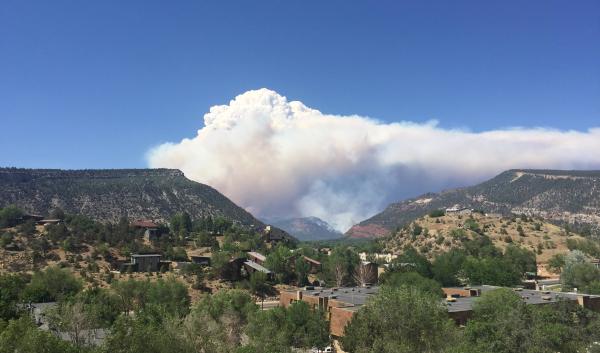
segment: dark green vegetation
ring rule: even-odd
[[[31,277],[14,274],[0,276],[0,352],[26,352],[30,353],[55,352],[125,352],[129,353],[206,352],[291,352],[292,347],[305,348],[324,347],[329,341],[327,324],[322,313],[313,311],[304,303],[297,303],[286,309],[280,308],[270,311],[260,311],[253,298],[245,292],[237,290],[222,291],[214,295],[205,297],[195,305],[191,305],[186,286],[173,278],[161,279],[154,281],[132,279],[113,282],[109,288],[91,287],[83,290],[80,282],[66,271],[55,268],[50,268]],[[21,303],[42,297],[58,299],[58,303],[45,311],[45,322],[51,331],[44,331],[35,325]],[[106,332],[106,339],[99,345],[90,345],[90,338],[99,331]],[[65,341],[55,337],[51,332],[60,332]],[[243,335],[249,338],[242,343]]]
[[[97,221],[117,223],[121,218],[168,220],[173,214],[185,212],[195,219],[206,217],[223,217],[247,226],[262,227],[262,223],[214,189],[206,185],[194,182],[188,179],[179,170],[157,169],[117,170],[57,170],[0,168],[0,206],[15,205],[27,212],[33,214],[47,215],[58,206],[68,213],[85,215]]]
[[[487,353],[491,352],[510,353],[559,353],[596,352],[594,344],[600,337],[600,318],[598,314],[584,309],[573,303],[562,302],[556,305],[525,305],[519,295],[508,289],[500,289],[486,293],[476,301],[473,317],[462,330],[449,319],[444,306],[439,297],[417,286],[405,285],[395,285],[382,288],[381,292],[358,312],[346,329],[346,335],[342,340],[344,349],[351,353],[385,353],[420,352]]]
[[[382,279],[385,280],[390,273],[399,272],[409,272],[413,271],[425,277],[432,278],[444,286],[455,286],[463,284],[476,285],[482,284],[504,286],[513,286],[521,283],[527,272],[536,272],[536,255],[530,251],[512,244],[507,246],[504,251],[494,245],[488,237],[482,235],[475,239],[464,240],[462,248],[455,248],[436,256],[430,261],[415,249],[411,247],[405,248],[402,254],[391,263]]]
[[[492,179],[478,185],[437,193],[429,193],[416,198],[389,205],[384,211],[358,224],[364,228],[360,232],[369,232],[363,227],[372,226],[379,226],[390,232],[436,210],[445,209],[456,204],[474,209],[507,215],[511,213],[524,213],[532,215],[544,215],[548,221],[561,224],[565,222],[563,211],[578,215],[576,223],[570,225],[574,230],[583,235],[600,233],[600,226],[592,216],[600,211],[600,171],[566,171],[544,170],[510,170],[500,174]],[[414,202],[420,199],[432,199],[428,202]],[[352,237],[356,230],[351,229],[347,234]]]

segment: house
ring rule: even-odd
[[[191,257],[190,255],[191,261],[192,263],[204,266],[211,266],[211,257],[207,256],[200,256],[192,255]]]
[[[36,222],[40,221],[44,219],[44,217],[40,215],[26,214],[25,214],[19,218],[21,219],[19,220],[23,221],[23,222],[32,220],[32,221]]]
[[[149,242],[154,242],[159,240],[160,236],[158,229],[150,228],[144,230],[144,239]]]
[[[320,248],[319,251],[320,252],[328,256],[330,256],[332,252],[332,249],[327,247],[323,247],[325,248]]]
[[[293,242],[296,240],[281,229],[267,225],[263,231],[263,237],[264,241],[273,245],[274,245],[280,242],[284,242],[286,243]]]
[[[253,261],[261,265],[263,265],[264,264],[266,260],[266,256],[263,255],[257,252],[252,251],[248,251],[250,252],[247,252],[247,257],[248,255],[249,260]]]
[[[159,272],[162,263],[161,260],[162,255],[157,254],[132,254],[131,257],[131,262],[123,264],[121,268],[121,272]]]
[[[303,261],[309,264],[310,268],[309,272],[312,273],[317,273],[321,271],[322,267],[322,266],[321,262],[311,258],[307,256],[302,256]]]
[[[238,281],[242,276],[242,269],[247,259],[243,257],[236,257],[238,258],[233,258],[229,260],[227,264],[224,265],[221,271],[221,277],[226,280],[234,281]]]
[[[462,207],[459,205],[454,205],[454,206],[445,210],[446,215],[471,215],[473,211],[472,209],[464,207]]]
[[[59,224],[63,222],[63,220],[59,219],[43,219],[36,222],[37,225],[43,225],[45,226],[50,225],[54,225]]]
[[[272,280],[273,278],[273,273],[269,270],[263,266],[251,260],[248,260],[243,263],[245,271],[249,274],[247,275],[249,275],[255,272],[261,272],[266,274],[268,280]]]

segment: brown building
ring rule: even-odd
[[[295,301],[303,301],[313,308],[323,310],[326,314],[330,324],[330,333],[334,336],[338,337],[343,336],[343,332],[345,327],[351,319],[353,315],[360,307],[366,303],[369,298],[378,292],[378,287],[368,287],[348,287],[324,289],[325,288],[306,287],[302,290],[285,292],[281,292],[280,303],[281,306],[286,307]]]
[[[374,295],[378,292],[378,287],[360,287],[331,288],[329,289],[310,287],[295,291],[282,292],[280,298],[280,305],[286,307],[296,301],[304,301],[314,309],[319,309],[325,312],[329,322],[331,335],[335,337],[343,337],[345,327],[350,321],[355,313]],[[464,325],[472,315],[474,303],[481,294],[501,287],[482,285],[484,286],[468,287],[442,288],[447,298],[441,299],[447,308],[449,317],[453,319],[458,325]],[[575,293],[552,292],[531,290],[516,288],[514,292],[520,295],[525,303],[531,305],[543,305],[552,304],[562,301],[570,301],[578,304],[588,309],[600,312],[600,296]]]
[[[322,266],[321,262],[306,256],[302,256],[303,260],[308,264],[309,264],[310,268],[309,272],[315,274],[313,273],[317,273],[321,271]]]

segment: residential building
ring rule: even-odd
[[[309,287],[294,291],[281,292],[280,305],[285,308],[296,301],[304,301],[314,309],[319,309],[326,312],[329,323],[331,335],[335,337],[343,337],[345,327],[350,321],[355,313],[373,296],[378,292],[379,287],[366,286],[362,287],[325,288]],[[472,317],[474,302],[485,292],[497,289],[502,287],[482,285],[484,286],[468,287],[443,288],[446,299],[440,298],[441,302],[447,307],[449,317],[459,325],[463,325]],[[515,293],[519,294],[525,303],[529,305],[544,305],[555,304],[561,301],[569,301],[591,310],[600,312],[600,296],[577,293],[570,293],[542,291],[514,288]]]

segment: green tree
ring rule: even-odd
[[[7,320],[16,318],[18,315],[18,311],[17,304],[22,292],[26,286],[28,279],[23,274],[4,274],[0,276],[0,320]]]
[[[436,257],[432,265],[433,280],[434,279],[445,286],[456,286],[460,285],[459,273],[466,259],[464,251],[457,249],[452,249],[447,252],[441,254]]]
[[[258,311],[253,314],[248,325],[247,333],[250,338],[250,346],[254,347],[254,351],[261,352],[290,352],[289,347],[302,348],[308,348],[315,347],[324,348],[329,342],[329,333],[328,324],[324,317],[323,312],[312,310],[305,302],[295,302],[287,308],[277,308],[265,311]]]
[[[192,222],[190,217],[188,213],[182,212],[183,213],[178,213],[173,216],[170,220],[170,224],[171,232],[180,239],[184,239],[188,236],[192,229]]]
[[[398,288],[383,287],[374,298],[358,310],[345,330],[345,335],[342,339],[342,343],[345,350],[351,353],[388,353],[447,352],[455,343],[457,339],[457,329],[452,321],[448,317],[447,310],[443,305],[438,296],[412,288],[403,286]]]
[[[583,352],[582,348],[596,340],[598,319],[597,315],[571,302],[562,302],[552,305],[526,305],[518,294],[509,289],[504,288],[484,293],[475,303],[473,317],[466,325],[462,352],[534,353],[552,353],[557,352],[570,353]]]
[[[473,347],[473,352],[481,352],[516,353],[521,351],[528,334],[528,323],[525,314],[525,304],[519,295],[508,289],[501,289],[485,293],[475,304],[474,309],[474,318],[468,322],[465,332],[466,339]]]
[[[489,257],[477,258],[470,256],[468,256],[463,265],[462,270],[470,285],[478,285],[483,284],[503,286],[512,286],[521,282],[524,274],[512,264],[505,259],[496,257]]]
[[[34,273],[30,282],[25,289],[23,294],[25,301],[40,302],[47,302],[59,300],[77,294],[82,288],[82,283],[72,274],[67,269],[63,269],[56,267],[49,267],[44,270]]]
[[[308,284],[308,276],[310,269],[310,265],[304,260],[302,256],[298,256],[295,261],[295,265],[294,266],[297,283],[298,286],[304,286]]]
[[[556,273],[560,273],[562,270],[565,264],[565,258],[564,254],[554,254],[548,261],[547,267],[549,271]]]
[[[49,332],[40,330],[27,316],[17,320],[11,320],[5,329],[0,332],[0,353],[14,353],[18,352],[35,353],[74,353],[78,351],[71,344],[56,337]]]
[[[407,247],[409,248],[404,249],[403,253],[393,260],[388,269],[391,272],[416,272],[425,277],[430,278],[432,277],[431,268],[431,264],[428,259],[424,256],[418,253],[418,251],[412,247]]]
[[[11,205],[0,209],[0,228],[12,227],[17,225],[20,221],[23,213],[20,209],[15,206]]]
[[[589,286],[592,282],[600,280],[600,270],[588,262],[582,251],[574,250],[565,256],[565,264],[561,273],[561,283],[564,291],[568,291],[577,288],[581,291],[585,291],[587,286]]]
[[[358,254],[348,247],[339,246],[333,249],[325,264],[328,277],[338,287],[351,283],[352,283],[352,275],[360,260]]]
[[[288,283],[293,278],[292,265],[292,254],[289,248],[283,244],[280,243],[267,255],[265,263],[265,267],[269,269],[275,273],[276,278],[278,282],[283,283]]]
[[[415,272],[409,272],[403,273],[399,272],[395,272],[385,276],[383,283],[386,286],[395,287],[393,288],[406,287],[415,288],[421,291],[425,292],[430,293],[439,297],[443,297],[443,292],[441,286],[437,281],[427,278],[426,278]]]
[[[537,268],[536,255],[532,252],[524,248],[518,246],[512,245],[508,245],[505,250],[504,257],[507,262],[511,263],[515,266],[517,270],[523,274],[526,272],[537,272]]]

